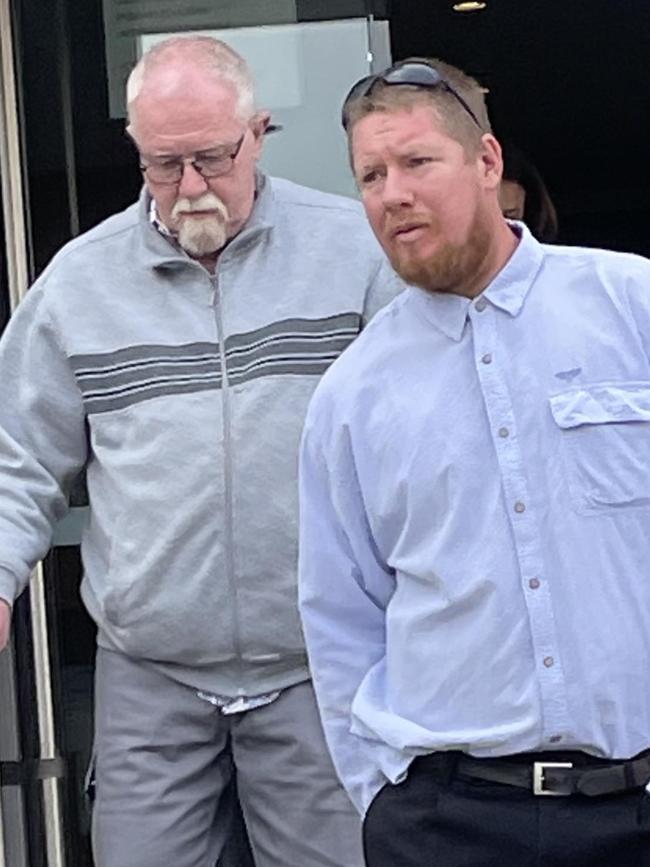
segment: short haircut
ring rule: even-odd
[[[479,127],[454,95],[442,87],[429,88],[424,86],[394,85],[378,80],[370,94],[353,100],[347,105],[345,115],[347,133],[350,141],[355,124],[364,117],[374,112],[389,112],[424,104],[432,107],[449,135],[461,143],[467,152],[475,152],[479,145],[482,134],[492,131],[485,100],[485,90],[476,80],[456,67],[434,58],[410,57],[399,62],[400,66],[409,62],[424,63],[436,69],[442,77],[462,98],[475,114]]]
[[[143,55],[130,74],[126,85],[127,109],[131,118],[132,106],[139,94],[149,73],[159,68],[179,62],[184,62],[204,70],[216,80],[226,80],[234,85],[238,98],[237,111],[242,120],[247,120],[255,113],[254,87],[251,71],[246,61],[240,55],[224,42],[208,36],[189,36],[187,37],[173,37],[156,44]]]

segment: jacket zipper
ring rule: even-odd
[[[238,598],[235,577],[234,554],[233,489],[232,443],[229,383],[226,362],[225,337],[223,324],[221,296],[218,278],[216,272],[211,278],[214,294],[214,308],[217,331],[222,380],[222,423],[224,446],[223,452],[224,468],[224,497],[225,501],[224,520],[227,581],[231,594],[233,617],[233,644],[238,665],[239,681],[241,685],[243,679],[242,646],[240,627]],[[240,685],[237,689],[238,694],[244,695],[245,691]]]

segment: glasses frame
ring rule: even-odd
[[[153,164],[148,164],[141,159],[139,165],[141,172],[148,175],[152,182],[161,185],[177,185],[181,182],[186,166],[190,165],[203,179],[210,179],[227,175],[232,169],[241,150],[248,128],[243,132],[231,151],[224,154],[225,169],[214,172],[206,170],[201,164],[205,158],[195,156],[181,157],[168,163],[164,166]],[[172,180],[156,180],[154,171],[174,167],[178,176]]]
[[[355,83],[348,93],[344,101],[342,111],[342,125],[347,132],[349,123],[349,108],[351,104],[362,98],[369,96],[379,81],[388,86],[408,86],[432,89],[441,87],[454,97],[481,131],[485,132],[476,115],[466,101],[449,83],[436,68],[422,61],[407,61],[396,64],[380,73],[372,74],[364,77]]]

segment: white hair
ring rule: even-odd
[[[143,55],[128,77],[126,88],[127,110],[131,118],[133,104],[141,91],[148,73],[158,68],[180,62],[192,64],[203,70],[217,80],[226,80],[234,85],[237,95],[237,112],[241,119],[247,121],[255,112],[254,86],[251,71],[245,59],[224,42],[208,36],[186,36],[169,38],[156,44]]]

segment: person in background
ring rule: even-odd
[[[343,106],[353,168],[369,221],[397,272],[412,286],[380,314],[323,378],[311,402],[304,432],[301,467],[300,601],[313,675],[326,733],[337,770],[363,817],[367,867],[577,867],[650,866],[650,530],[650,261],[634,255],[540,244],[523,223],[506,223],[498,199],[503,161],[478,83],[451,65],[416,58],[359,81]]]
[[[304,414],[317,380],[378,309],[403,288],[366,224],[360,204],[266,176],[257,167],[270,114],[256,107],[249,67],[228,45],[205,36],[167,40],[147,52],[130,75],[127,92],[130,133],[138,152],[144,185],[139,202],[65,246],[27,294],[0,341],[0,647],[7,642],[12,604],[49,547],[53,523],[65,513],[70,484],[86,468],[91,518],[82,541],[84,602],[98,625],[93,842],[96,867],[213,867],[229,831],[229,804],[224,795],[233,771],[257,867],[362,867],[360,822],[334,771],[319,721],[297,610],[297,461]]]
[[[552,243],[557,239],[558,229],[557,213],[544,182],[538,170],[516,146],[508,142],[504,142],[502,151],[503,155],[503,175],[499,190],[499,199],[503,215],[509,219],[523,220],[537,240],[546,243]]]

